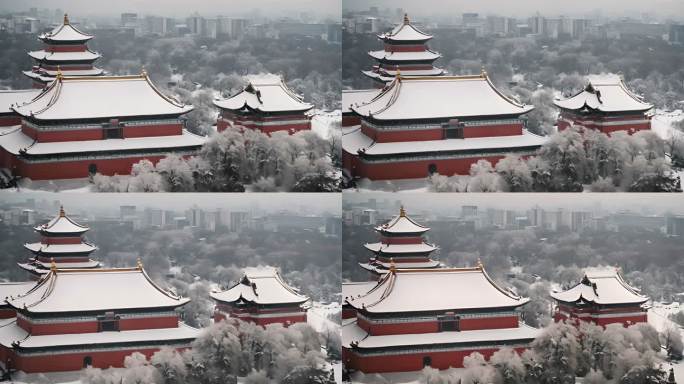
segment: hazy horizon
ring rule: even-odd
[[[476,2],[461,0],[424,0],[419,2],[406,0],[374,0],[370,1],[358,0],[343,0],[343,11],[354,10],[366,10],[373,5],[381,9],[387,8],[394,10],[398,8],[402,8],[411,15],[419,17],[430,17],[439,18],[460,17],[462,13],[469,12],[479,13],[483,15],[492,14],[503,16],[525,17],[530,16],[538,12],[543,15],[550,16],[562,15],[573,16],[584,16],[600,14],[604,16],[620,17],[625,16],[639,16],[643,14],[656,15],[663,18],[682,19],[684,15],[684,3],[680,0],[654,0],[650,2],[631,0],[578,0],[571,2],[551,2],[540,0],[521,0],[513,2],[509,2],[498,0],[484,0]]]
[[[112,3],[108,3],[106,7],[102,7],[98,4],[87,0],[56,0],[52,1],[40,0],[26,0],[21,2],[4,0],[0,0],[0,11],[9,12],[28,11],[32,6],[41,9],[60,9],[76,18],[102,17],[107,16],[120,17],[120,14],[126,12],[173,17],[184,17],[197,12],[206,17],[218,15],[231,16],[243,16],[257,12],[264,16],[276,17],[281,16],[297,16],[302,13],[322,18],[329,17],[340,19],[341,15],[341,0],[290,0],[286,2],[275,0],[201,0],[190,3],[179,0],[152,1],[132,0],[120,0]]]

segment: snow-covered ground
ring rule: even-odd
[[[357,184],[357,188],[348,190],[348,191],[363,192],[361,193],[370,192],[391,192],[414,193],[422,193],[429,192],[429,186],[426,178],[420,178],[418,179],[410,179],[382,180],[374,181],[367,179],[361,179]]]
[[[684,137],[684,133],[677,131],[674,127],[674,123],[675,123],[684,119],[684,112],[681,110],[669,111],[665,111],[657,109],[652,119],[651,129],[663,139],[667,140],[676,135]]]
[[[311,127],[312,131],[316,133],[320,136],[325,139],[329,139],[330,138],[332,126],[336,123],[337,127],[341,127],[341,121],[342,117],[341,110],[337,110],[330,112],[319,110],[315,110],[314,115],[311,120]]]
[[[684,339],[684,327],[680,327],[669,319],[669,316],[674,314],[680,311],[684,311],[684,304],[674,303],[667,305],[655,302],[652,308],[649,309],[648,316],[648,322],[660,332],[669,327],[679,328],[680,333]],[[669,370],[670,365],[674,370],[676,379],[681,382],[684,378],[684,361],[681,361],[675,364],[663,364]]]
[[[85,193],[92,192],[92,186],[89,182],[88,178],[82,178],[78,179],[64,179],[48,180],[34,181],[27,179],[21,181],[18,188],[0,189],[0,192],[5,193],[10,193],[17,192],[24,193],[40,191],[41,192],[52,192],[75,193]]]

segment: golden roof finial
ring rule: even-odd
[[[399,216],[402,217],[406,217],[406,212],[403,205],[402,204],[400,208],[400,212]]]
[[[403,23],[406,25],[408,25],[410,22],[407,12],[406,14],[405,12],[404,17]]]
[[[145,77],[147,77],[147,75],[148,75],[144,65],[142,67],[141,75]]]
[[[485,78],[486,76],[487,78],[487,73],[485,69],[485,67],[483,64],[481,67],[481,77]]]
[[[394,273],[395,271],[396,273],[396,267],[393,256],[391,259],[390,257],[390,272]]]
[[[57,68],[57,73],[56,75],[57,79],[62,79],[63,76],[60,65],[58,65]]]
[[[60,205],[59,216],[61,217],[65,217],[65,212],[63,206],[64,205]]]
[[[401,79],[401,72],[399,66],[396,66],[396,78]]]
[[[57,271],[57,267],[54,257],[52,257],[51,260],[51,266],[50,268],[52,272],[56,272]]]
[[[68,15],[66,12],[64,15],[63,23],[64,25],[68,25],[70,24],[69,20]]]
[[[477,268],[481,270],[485,267],[484,266],[480,258],[478,256],[477,263]]]
[[[137,268],[140,270],[144,269],[143,268],[143,264],[141,260],[141,258],[137,258]]]

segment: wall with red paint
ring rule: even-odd
[[[16,316],[16,313],[14,309],[0,309],[0,319],[5,319],[12,318]]]
[[[15,161],[16,168],[12,173],[35,180],[65,179],[74,178],[85,178],[89,176],[88,170],[89,164],[95,164],[99,173],[105,175],[129,175],[133,164],[145,159],[149,160],[155,164],[165,156],[162,155],[158,156],[148,156],[112,159],[99,159],[76,161],[71,161],[48,163],[25,163],[19,159]]]
[[[441,370],[451,368],[463,368],[463,359],[467,356],[475,352],[482,354],[486,359],[490,358],[492,354],[499,350],[499,348],[484,347],[465,350],[452,351],[403,354],[376,356],[364,356],[355,354],[353,351],[344,348],[343,354],[343,358],[347,367],[367,373],[400,372],[416,371],[423,369],[423,360],[426,356],[431,358],[431,367],[436,368]],[[522,354],[526,348],[514,348],[518,354]]]
[[[439,321],[388,323],[373,324],[363,317],[359,317],[357,322],[358,326],[370,334],[375,335],[414,334],[439,332]],[[464,331],[490,329],[517,328],[519,324],[518,316],[503,316],[499,317],[473,318],[462,318],[459,322],[460,330]]]
[[[361,161],[354,162],[350,161],[352,166],[356,165],[353,175],[364,178],[368,178],[372,180],[385,180],[415,178],[424,178],[428,176],[428,166],[434,163],[437,167],[437,172],[442,175],[452,176],[456,174],[461,175],[465,175],[469,174],[471,165],[476,163],[480,159],[486,160],[494,165],[505,156],[500,156],[492,156],[437,160],[420,160],[408,162],[386,163],[364,163]]]
[[[16,115],[11,115],[13,116],[0,116],[0,127],[6,127],[20,125],[22,120],[20,116]]]

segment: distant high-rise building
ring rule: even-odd
[[[137,27],[138,25],[138,17],[137,13],[122,13],[121,16],[121,26],[124,27]]]
[[[230,224],[229,228],[230,232],[240,232],[245,229],[248,225],[249,213],[245,211],[231,211],[230,214]]]
[[[187,28],[189,29],[189,33],[195,35],[203,36],[205,33],[206,23],[206,19],[205,19],[197,13],[195,13],[186,19]]]
[[[461,215],[463,218],[470,217],[476,217],[478,213],[478,207],[474,205],[465,205],[461,207]]]
[[[684,24],[679,25],[677,24],[672,24],[674,25],[670,25],[669,35],[668,36],[669,43],[684,44]]]
[[[136,217],[136,206],[132,205],[123,205],[121,206],[120,207],[120,219],[125,222],[126,218]]]

